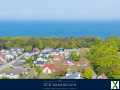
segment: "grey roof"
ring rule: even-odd
[[[44,64],[44,61],[37,61],[36,64]]]
[[[80,73],[78,72],[73,72],[71,73],[67,73],[70,75],[66,76],[65,75],[65,79],[76,79],[78,77],[80,80],[81,76],[80,78]]]

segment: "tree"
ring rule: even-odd
[[[83,76],[86,78],[91,79],[94,74],[94,70],[93,72],[92,68],[88,67],[90,68],[86,68],[83,72]]]
[[[26,59],[26,64],[28,64],[32,69],[33,65],[33,57],[29,57],[31,58]]]
[[[113,65],[110,69],[110,71],[108,75],[108,77],[115,79],[120,79],[120,65]]]
[[[34,68],[36,75],[37,73],[37,77],[39,77],[42,72],[42,68],[34,65],[33,70]]]
[[[73,51],[71,54],[71,59],[74,61],[79,61],[80,57],[79,53],[78,55],[77,52]]]
[[[98,74],[102,72],[104,73],[109,77],[117,78],[110,73],[113,73],[113,71],[115,75],[115,72],[119,72],[118,69],[115,69],[114,65],[115,67],[116,65],[119,67],[120,67],[120,55],[119,57],[118,52],[118,47],[116,41],[115,41],[112,39],[108,39],[100,43],[93,45],[90,49],[90,53],[89,51],[88,57],[91,61],[92,64],[94,68],[97,73]],[[118,64],[119,64],[118,66],[117,64]]]

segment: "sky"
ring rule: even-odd
[[[0,0],[0,20],[119,20],[120,18],[120,0]]]

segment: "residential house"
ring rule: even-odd
[[[6,54],[5,57],[5,58],[8,62],[13,60],[14,58],[14,56],[10,54]]]
[[[81,76],[80,72],[69,72],[71,73],[67,73],[64,78],[65,79],[83,79]]]
[[[26,72],[27,70],[25,68],[21,67],[17,67],[13,66],[12,69],[11,69],[8,71],[0,72],[0,77],[2,78],[3,76],[3,78],[16,79],[20,78],[20,74],[22,74]]]
[[[45,49],[40,52],[42,53],[48,53],[52,52],[53,48],[45,48]]]
[[[64,65],[72,66],[75,65],[72,61],[68,60],[65,60]]]
[[[0,64],[2,64],[6,63],[5,56],[4,54],[0,54]]]
[[[71,53],[69,49],[65,49],[64,52],[65,59],[71,58],[70,57]]]
[[[40,61],[47,62],[48,60],[48,59],[40,57],[38,57],[36,61]]]
[[[33,63],[37,66],[44,66],[42,65],[46,63],[43,61],[34,61]]]
[[[99,79],[108,79],[106,75],[104,73],[100,75],[96,78]]]
[[[4,78],[13,79],[18,79],[19,77],[19,75],[16,75],[12,73],[9,74],[3,73],[1,75],[0,73],[0,78]]]
[[[50,56],[50,55],[47,51],[46,53],[44,52],[45,53],[41,53],[37,56],[40,57],[45,58],[49,58]]]
[[[52,62],[55,63],[64,63],[65,59],[64,55],[54,55],[52,59]]]
[[[80,66],[82,68],[86,68],[90,66],[90,63],[88,59],[84,58],[80,58],[80,60],[79,61],[75,61],[74,63],[76,66]]]
[[[92,77],[92,79],[97,79],[97,76],[95,72],[94,73]]]
[[[40,52],[41,51],[37,48],[32,48],[32,53],[35,53],[33,54],[38,55]]]
[[[57,75],[64,75],[66,72],[66,67],[59,64],[46,64],[44,65],[43,66],[43,73],[46,74],[52,74],[53,73]]]
[[[33,63],[37,66],[41,66],[47,62],[48,60],[44,58],[38,57],[37,60],[36,59]]]
[[[31,52],[27,52],[25,53],[24,54],[24,58],[26,59],[30,58],[33,54]]]
[[[43,67],[43,73],[46,74],[53,74],[51,73],[55,72],[55,65],[53,64],[45,64]]]

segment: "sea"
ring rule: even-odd
[[[0,36],[24,36],[41,37],[85,37],[83,36],[106,38],[106,37],[115,36],[120,36],[120,21],[0,21]]]

